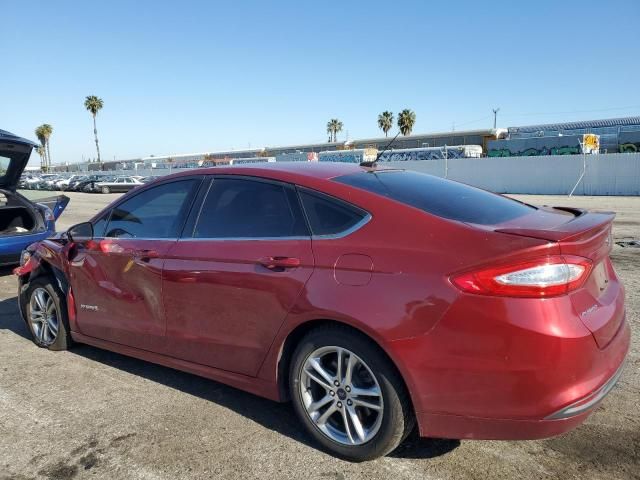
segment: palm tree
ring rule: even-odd
[[[397,123],[401,133],[405,136],[410,135],[415,124],[416,119],[416,115],[411,109],[405,109],[399,114]]]
[[[46,159],[47,161],[46,154],[46,150],[44,146],[40,145],[36,147],[36,151],[39,156],[40,156],[41,160],[41,169],[44,173],[45,172],[47,171],[46,166]],[[36,131],[36,136],[37,134],[37,129]]]
[[[101,163],[100,154],[96,124],[96,116],[99,110],[103,109],[103,101],[99,97],[92,95],[86,97],[84,104],[85,108],[92,114],[94,127],[94,133],[95,141],[97,152],[97,161]]]
[[[383,111],[378,117],[378,127],[384,132],[386,137],[388,136],[388,132],[393,127],[393,123],[394,117],[392,112],[388,111]]]
[[[42,166],[46,171],[46,165],[47,161],[46,154],[46,141],[42,125],[35,129],[35,134],[38,139],[40,143],[40,147],[38,147],[38,153],[41,157],[41,162]]]
[[[343,123],[337,119],[331,119],[327,124],[327,132],[329,135],[329,140],[333,142],[337,142],[337,133],[341,132],[343,128]]]
[[[53,130],[53,127],[49,124],[44,124],[40,127],[42,127],[45,140],[46,151],[47,159],[47,168],[49,169],[50,168],[52,163],[51,159],[50,150],[50,138],[52,134]]]
[[[41,153],[42,165],[44,170],[48,170],[51,164],[49,142],[50,136],[52,135],[53,129],[50,124],[43,124],[35,129],[35,134],[40,142],[42,155]]]

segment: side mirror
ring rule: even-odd
[[[68,239],[72,242],[80,242],[87,241],[93,239],[94,234],[93,225],[91,222],[84,222],[73,226],[68,229],[67,232]]]

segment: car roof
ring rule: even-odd
[[[354,163],[324,162],[276,162],[266,163],[247,164],[239,166],[222,166],[197,169],[190,169],[170,176],[185,176],[197,174],[236,175],[256,176],[295,183],[307,180],[329,180],[336,177],[355,173],[371,171],[372,167],[364,167]],[[378,171],[380,168],[375,167]]]

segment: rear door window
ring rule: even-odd
[[[379,171],[351,174],[335,178],[336,181],[380,195],[444,218],[469,223],[488,225],[499,224],[531,213],[535,208],[512,199],[460,183],[429,175],[410,171]]]
[[[255,239],[309,236],[294,188],[279,183],[240,178],[215,178],[203,203],[193,234],[193,238],[230,239]]]

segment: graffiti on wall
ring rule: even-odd
[[[450,159],[466,157],[465,149],[461,147],[455,147],[445,148],[440,148],[405,149],[387,152],[381,155],[380,160],[383,161],[410,161],[433,160],[440,160],[446,158]]]
[[[323,151],[318,154],[318,161],[325,162],[359,163],[366,162],[373,162],[377,156],[377,149],[367,148],[362,149],[347,150],[331,151]]]
[[[618,148],[619,153],[631,153],[640,152],[640,131],[627,131],[623,132],[620,132],[618,140],[619,143]]]
[[[487,156],[492,157],[523,156],[562,155],[573,155],[582,153],[580,143],[583,137],[576,135],[569,135],[567,136],[541,137],[506,139],[493,140],[488,143],[488,149]]]
[[[294,153],[285,153],[276,155],[275,157],[277,162],[295,162],[308,161],[306,162],[314,161],[318,161],[318,152],[296,152]]]
[[[620,144],[619,147],[619,152],[622,153],[635,153],[640,151],[640,142],[638,143],[628,143]]]
[[[549,148],[545,147],[539,148],[530,148],[523,150],[519,150],[513,151],[508,148],[494,149],[490,149],[488,153],[488,157],[499,157],[522,156],[558,155],[572,155],[580,153],[580,147],[570,146],[565,146],[563,147],[553,147]]]

